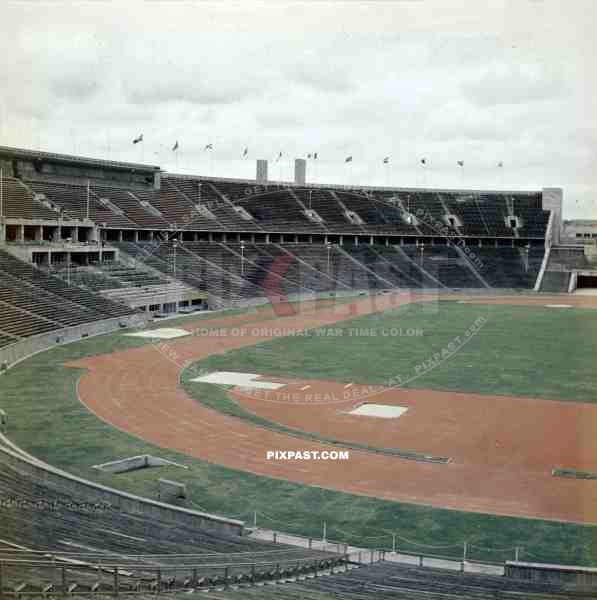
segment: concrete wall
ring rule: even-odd
[[[179,502],[187,498],[187,493],[186,484],[170,480],[160,478],[158,481],[158,496],[160,500],[167,502]]]
[[[29,356],[62,344],[80,340],[83,336],[88,337],[112,332],[121,328],[120,323],[126,321],[126,317],[119,317],[56,330],[48,333],[32,336],[0,349],[0,365],[9,366]],[[149,318],[143,315],[138,316],[143,320]]]
[[[146,454],[144,454],[100,464],[92,466],[93,468],[112,473],[119,473],[128,472],[145,468],[168,466],[175,466],[185,469],[189,468],[184,465],[158,457]]]
[[[138,514],[149,519],[155,519],[195,529],[208,530],[222,534],[243,535],[243,522],[174,506],[133,495],[82,479],[42,462],[23,452],[0,444],[0,466],[13,469],[50,488],[56,489],[71,496],[75,499],[92,503],[109,503],[113,509],[132,514]],[[6,438],[0,435],[0,441]]]
[[[566,584],[570,584],[597,589],[597,569],[584,567],[511,561],[507,561],[505,568],[505,576],[515,579],[545,583],[552,583],[557,585]]]

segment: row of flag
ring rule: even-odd
[[[316,160],[318,159],[318,152],[308,153],[306,158]],[[143,133],[133,139],[132,143],[137,144],[143,141]],[[177,139],[175,143],[172,147],[172,151],[175,152],[179,149],[179,143]],[[207,143],[204,148],[205,151],[214,149],[212,143]],[[249,153],[249,148],[245,147],[242,153],[243,158],[247,157]],[[349,163],[353,162],[353,156],[350,155],[345,158],[344,162]],[[385,156],[383,159],[383,164],[389,164],[390,160],[390,156]],[[421,158],[420,163],[425,167],[428,163],[427,158]],[[462,168],[465,164],[463,160],[459,160],[455,163]],[[277,162],[282,159],[283,153],[279,152],[276,161]],[[497,168],[502,168],[504,165],[502,161],[497,163]]]
[[[353,157],[354,156],[350,155],[346,157],[344,162],[347,163],[353,162]],[[425,167],[428,163],[427,158],[421,158],[420,163]],[[390,160],[389,156],[383,157],[383,164],[389,164]],[[456,163],[459,167],[464,167],[464,161],[459,159]],[[504,165],[502,161],[497,163],[497,167],[502,168]]]

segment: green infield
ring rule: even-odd
[[[210,357],[197,364],[205,370],[226,370],[364,384],[396,385],[401,375],[401,385],[410,387],[586,402],[596,402],[597,380],[594,363],[597,352],[597,311],[585,309],[561,311],[540,307],[501,305],[464,304],[452,301],[442,301],[433,306],[415,304],[383,314],[366,315],[312,331],[310,336],[284,337]]]
[[[126,491],[156,498],[158,477],[185,482],[195,508],[244,519],[251,525],[256,512],[259,526],[321,538],[323,521],[327,524],[328,538],[355,544],[390,548],[395,533],[401,550],[460,557],[464,540],[469,543],[469,558],[503,560],[513,558],[515,545],[523,547],[521,558],[530,560],[597,565],[597,539],[595,527],[527,519],[500,517],[391,502],[332,491],[254,475],[199,461],[152,445],[106,425],[77,401],[76,386],[81,370],[64,367],[66,361],[148,343],[144,340],[124,337],[120,332],[84,340],[31,357],[0,377],[1,405],[9,416],[9,438],[32,454],[72,473]],[[340,380],[370,381],[374,374],[381,379],[400,372],[400,364],[413,365],[428,358],[429,348],[440,346],[482,316],[487,322],[456,354],[412,383],[419,386],[529,395],[588,401],[594,387],[592,361],[597,316],[592,311],[557,311],[524,307],[484,306],[441,303],[438,315],[424,314],[422,307],[401,315],[362,317],[367,328],[381,326],[396,318],[401,327],[424,328],[423,338],[384,338],[354,337],[354,344],[346,337],[316,339],[318,358],[306,349],[311,338],[280,339],[202,361],[212,368],[224,368],[225,361],[240,357],[245,362],[234,369],[254,371],[257,365],[263,371]],[[190,468],[164,467],[117,475],[97,471],[92,465],[147,452],[186,465]],[[464,376],[458,373],[469,364],[475,366]],[[557,382],[558,374],[568,371],[564,382]],[[350,327],[348,321],[336,327]],[[532,391],[529,380],[537,385]]]

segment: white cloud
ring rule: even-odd
[[[285,160],[269,166],[272,177],[292,177],[292,158],[318,150],[321,161],[309,165],[309,176],[319,181],[373,184],[497,187],[564,185],[567,216],[588,215],[590,197],[596,190],[597,93],[593,62],[597,45],[591,26],[597,9],[591,0],[565,1],[489,0],[481,5],[464,0],[437,0],[389,2],[312,2],[249,0],[242,2],[97,2],[12,2],[3,7],[0,43],[0,131],[1,143],[162,164],[164,168],[238,177],[254,175],[254,158],[275,158],[281,149]],[[419,162],[421,155],[429,158],[431,168],[423,175]],[[132,147],[131,139],[143,131],[145,144]],[[177,138],[181,148],[177,159],[169,149]],[[464,173],[453,166],[457,158],[465,161]],[[250,147],[250,160],[240,159],[243,147]],[[207,142],[215,143],[213,154],[202,151]],[[502,159],[507,165],[499,174],[494,165]],[[356,158],[348,167],[342,160],[349,153]],[[384,155],[391,155],[390,166],[380,164]]]

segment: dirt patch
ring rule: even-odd
[[[448,456],[456,463],[490,469],[505,465],[519,471],[524,479],[526,471],[550,473],[555,465],[565,464],[588,470],[597,470],[597,405],[517,397],[497,396],[417,389],[391,388],[355,384],[348,388],[342,383],[303,380],[289,383],[283,388],[273,391],[255,390],[248,393],[243,388],[229,392],[234,401],[252,413],[284,426],[336,440],[382,448],[401,448],[429,454]],[[382,419],[351,414],[353,409],[365,403],[371,403],[405,407],[407,411],[395,419]]]
[[[528,306],[541,306],[562,304],[569,305],[575,308],[588,308],[597,309],[597,296],[584,296],[568,294],[550,295],[541,295],[523,296],[514,295],[510,296],[487,296],[471,297],[460,300],[465,303],[484,304],[502,304]],[[554,308],[554,311],[558,309]]]

